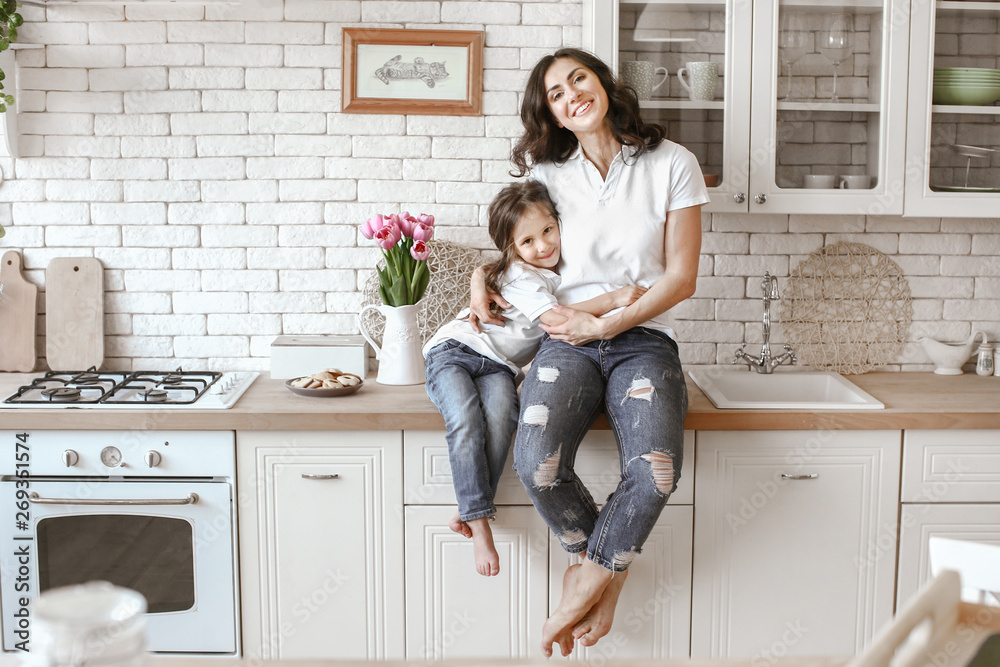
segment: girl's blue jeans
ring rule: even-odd
[[[520,415],[513,464],[533,503],[566,551],[573,553],[587,552],[587,558],[612,571],[625,571],[648,536],[680,475],[684,424],[689,399],[675,343],[665,333],[637,326],[609,340],[574,346],[545,337],[522,386]],[[573,467],[580,441],[600,413],[605,411],[618,444],[621,480],[600,511]]]
[[[482,355],[463,344],[449,339],[433,347],[426,356],[426,387],[428,395],[444,418],[447,431],[446,437],[453,481],[460,517],[464,522],[496,514],[494,499],[517,425],[518,405],[514,372],[505,365]]]

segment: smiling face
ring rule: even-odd
[[[591,70],[570,58],[557,58],[544,74],[544,83],[547,104],[559,127],[565,127],[575,134],[602,131],[609,106],[608,95],[596,74]]]
[[[519,257],[528,264],[537,268],[554,269],[560,258],[560,233],[557,220],[541,207],[533,205],[526,208],[515,226],[513,237],[514,248]]]

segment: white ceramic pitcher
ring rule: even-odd
[[[425,382],[425,366],[422,354],[422,341],[416,318],[418,306],[414,305],[395,307],[384,305],[370,305],[364,307],[358,315],[358,323],[362,335],[375,350],[379,365],[376,381],[381,384],[394,385],[404,385],[421,384]],[[365,328],[363,318],[366,312],[373,309],[378,310],[386,317],[381,348]]]

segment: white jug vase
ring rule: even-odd
[[[418,305],[411,305],[396,307],[385,305],[368,305],[363,308],[358,315],[359,328],[363,336],[374,349],[379,363],[376,381],[381,384],[392,385],[406,385],[421,384],[425,382],[425,365],[422,353],[422,341],[416,318],[418,310]],[[365,327],[363,319],[365,313],[373,308],[384,314],[385,322],[381,348],[373,339]]]

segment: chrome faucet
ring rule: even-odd
[[[747,343],[743,343],[735,355],[732,364],[746,363],[748,367],[759,373],[768,374],[776,367],[784,363],[795,364],[797,360],[795,353],[789,345],[784,345],[784,353],[772,359],[769,342],[771,322],[770,317],[770,302],[780,298],[777,285],[777,278],[766,272],[761,284],[763,295],[763,339],[761,351],[759,358],[754,358],[743,351]]]

